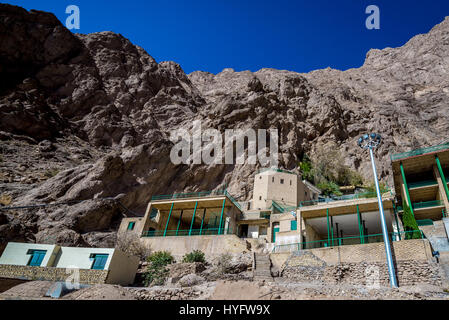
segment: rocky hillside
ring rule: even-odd
[[[203,129],[278,129],[280,138],[280,167],[294,170],[304,154],[311,156],[326,148],[340,151],[346,164],[371,179],[368,156],[357,149],[356,136],[374,130],[384,135],[384,143],[378,151],[379,167],[383,180],[389,181],[389,153],[444,142],[449,126],[449,17],[426,34],[414,37],[404,47],[370,51],[362,68],[343,71],[324,69],[305,74],[264,68],[257,72],[235,72],[229,68],[216,75],[204,72],[195,72],[187,76],[175,62],[156,62],[149,54],[119,34],[103,32],[86,35],[73,34],[60,23],[53,14],[0,4],[0,201],[5,205],[25,206],[46,203],[74,201],[64,205],[40,208],[0,211],[0,243],[15,240],[37,241],[70,245],[113,245],[117,225],[125,212],[116,199],[134,212],[142,213],[151,195],[185,191],[201,191],[219,188],[226,184],[230,192],[241,200],[250,199],[253,175],[258,165],[173,165],[170,160],[170,132],[179,128],[191,129],[193,120],[201,120]]]

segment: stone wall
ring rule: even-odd
[[[359,285],[379,284],[381,286],[389,286],[389,279],[385,256],[383,243],[357,245],[299,251],[288,254],[272,254],[272,260],[275,267],[279,270],[282,277],[303,281],[323,281],[327,283],[345,283]],[[441,286],[444,279],[439,265],[431,256],[429,243],[425,240],[409,240],[394,243],[394,258],[398,281],[399,285],[411,285],[423,283]]]
[[[5,265],[0,265],[0,278],[30,280],[60,281],[66,281],[73,273],[66,273],[66,268],[40,267]],[[80,283],[87,284],[105,284],[109,270],[97,270],[79,269]]]

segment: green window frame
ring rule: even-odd
[[[93,254],[92,253],[91,258],[93,258],[93,262],[91,268],[93,270],[104,270],[106,263],[108,259],[109,254]]]
[[[131,230],[130,231],[134,229],[135,225],[135,222],[129,222],[127,230]]]
[[[28,254],[31,254],[31,256],[29,260],[27,265],[30,266],[37,266],[37,267],[41,266],[43,260],[45,256],[47,251],[45,250],[30,250],[29,249]]]
[[[295,220],[291,220],[291,231],[293,231],[297,230],[297,221]]]

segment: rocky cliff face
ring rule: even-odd
[[[156,62],[149,54],[120,35],[109,32],[81,35],[72,34],[51,14],[0,4],[0,191],[5,203],[19,206],[46,203],[74,201],[62,206],[0,212],[0,242],[23,240],[76,245],[113,245],[116,227],[125,212],[118,202],[103,198],[115,198],[135,212],[142,213],[151,195],[187,191],[201,191],[219,188],[226,184],[230,192],[242,200],[251,198],[252,180],[258,165],[173,165],[169,158],[173,144],[169,139],[170,132],[179,128],[190,129],[193,120],[201,120],[203,129],[278,129],[280,141],[280,167],[294,170],[305,152],[311,156],[322,148],[332,148],[342,153],[346,164],[370,178],[368,156],[357,149],[356,136],[374,130],[386,138],[378,153],[381,176],[387,182],[390,171],[389,154],[445,141],[449,125],[449,22],[448,18],[425,35],[419,35],[400,48],[369,51],[365,64],[361,68],[342,71],[327,69],[304,74],[263,68],[257,72],[235,72],[229,68],[216,75],[204,72],[195,72],[187,76],[175,62]]]

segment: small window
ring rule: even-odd
[[[259,200],[262,200],[262,196],[261,197],[260,195]]]
[[[91,269],[96,270],[104,270],[108,258],[108,254],[93,254],[92,253],[91,258],[93,258],[93,261]]]
[[[291,223],[291,231],[293,231],[297,230],[297,222],[296,220],[292,220]]]
[[[158,210],[156,208],[152,208],[150,215],[150,219],[154,219],[156,218],[158,214]]]
[[[27,265],[30,266],[37,266],[37,267],[41,266],[43,260],[45,256],[47,251],[45,250],[30,250],[29,249],[28,254],[31,254],[31,256]]]
[[[275,179],[273,176],[272,179],[273,184]]]
[[[284,184],[284,179],[280,179],[280,183],[283,184]]]
[[[262,176],[259,176],[259,179],[262,179]]]
[[[127,230],[133,230],[135,226],[135,222],[129,222]]]
[[[292,181],[290,179],[290,187],[292,185]]]

